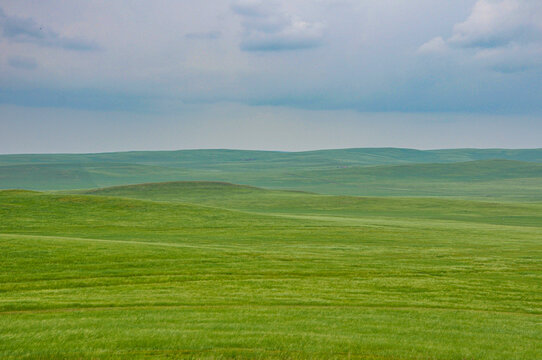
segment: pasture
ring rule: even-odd
[[[220,183],[196,182],[174,182],[83,191],[77,194],[7,190],[0,192],[0,264],[0,359],[122,359],[126,358],[203,359],[247,358],[306,359],[350,358],[355,359],[534,359],[542,357],[541,343],[542,281],[542,205],[535,202],[495,202],[431,198],[365,198],[270,190]]]

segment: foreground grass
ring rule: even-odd
[[[277,192],[220,184],[184,183],[125,189],[152,198],[167,196],[170,202],[83,195],[58,195],[21,191],[0,191],[0,358],[5,359],[243,358],[473,359],[542,359],[540,341],[542,334],[542,231],[537,204],[500,204],[429,199],[367,199],[322,197],[300,193]],[[506,213],[515,214],[517,218],[499,223]],[[194,204],[174,202],[186,200],[189,193]],[[460,216],[460,209],[468,209],[468,215]],[[244,209],[232,211],[217,206]]]

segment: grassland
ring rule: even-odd
[[[0,190],[0,359],[344,359],[542,359],[542,150],[473,150],[345,149],[295,153],[221,150],[0,156],[0,187],[19,190]]]
[[[540,203],[498,203],[462,200],[336,197],[298,192],[268,190],[228,184],[199,182],[173,183],[98,189],[86,194],[56,194],[25,191],[0,191],[0,262],[0,359],[242,358],[471,359],[536,359],[541,357],[542,276],[541,267],[542,212]]]

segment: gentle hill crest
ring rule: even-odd
[[[253,186],[237,184],[219,181],[170,181],[168,182],[155,182],[126,185],[120,185],[102,188],[87,190],[80,192],[86,194],[105,194],[109,192],[114,193],[118,191],[129,190],[131,189],[140,191],[167,189],[176,189],[181,190],[188,189],[192,191],[200,189],[205,190],[244,191],[259,191],[264,192],[269,190]]]
[[[128,232],[135,233],[139,231],[142,236],[151,236],[153,232],[162,232],[167,231],[178,232],[190,229],[224,229],[235,227],[268,225],[276,222],[276,218],[257,214],[248,214],[232,209],[222,209],[196,204],[155,202],[142,199],[131,199],[119,197],[82,195],[83,194],[57,194],[23,191],[0,191],[0,233],[19,233],[25,228],[24,234],[33,234],[35,230],[46,235],[60,234],[67,236],[91,237],[98,234],[109,234],[113,238]],[[297,220],[283,219],[283,222],[292,222]]]

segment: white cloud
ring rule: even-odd
[[[322,44],[324,26],[320,23],[307,21],[281,10],[279,4],[271,1],[242,0],[234,3],[231,8],[235,13],[241,17],[243,31],[241,45],[241,49],[247,51],[279,51],[312,48]]]
[[[542,2],[538,0],[478,0],[474,6],[471,13],[466,20],[455,25],[451,36],[446,39],[438,37],[427,42],[419,48],[419,53],[435,53],[451,48],[466,54],[472,54],[473,49],[473,59],[481,62],[496,70],[507,68],[506,72],[521,71],[536,66],[542,65]]]
[[[447,50],[448,48],[446,42],[443,38],[439,36],[440,37],[436,37],[420,46],[419,50],[419,53],[427,54],[434,53],[441,53]]]
[[[513,42],[528,42],[539,37],[539,32],[541,29],[537,26],[537,22],[542,20],[540,9],[533,1],[527,0],[502,0],[497,2],[488,0],[479,0],[475,5],[471,14],[464,22],[455,25],[453,33],[449,40],[450,44],[461,47],[471,47],[490,48],[508,45]]]

